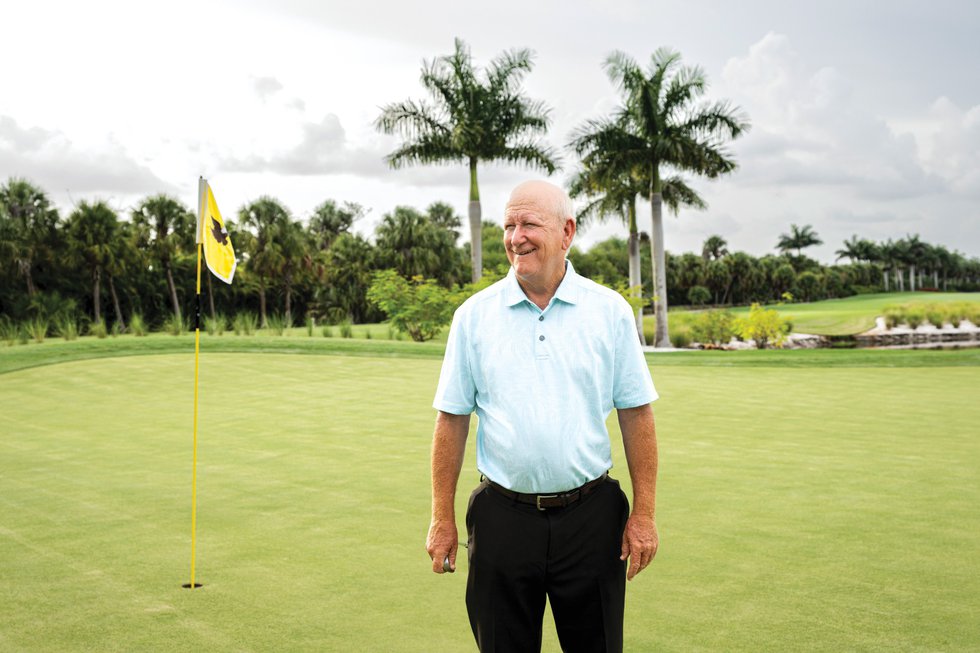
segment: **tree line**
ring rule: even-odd
[[[11,178],[0,189],[0,314],[17,321],[40,317],[53,321],[68,315],[124,331],[133,314],[155,329],[173,318],[187,326],[195,295],[195,215],[177,199],[163,195],[147,196],[123,216],[103,201],[81,202],[66,216],[61,216],[44,190],[24,179]],[[322,323],[377,322],[387,317],[368,293],[379,272],[392,269],[405,280],[420,277],[450,291],[472,286],[471,244],[458,245],[462,220],[447,203],[435,202],[424,210],[400,205],[382,218],[370,240],[352,230],[366,210],[355,203],[325,200],[305,222],[295,218],[283,202],[265,195],[240,207],[227,222],[240,262],[233,286],[204,281],[205,313],[211,317],[253,311],[263,327],[273,315],[289,326],[310,318]],[[824,266],[801,252],[820,241],[810,227],[794,227],[777,241],[779,253],[758,257],[729,249],[721,235],[707,238],[701,251],[665,255],[665,271],[669,302],[676,305],[741,305],[794,298],[807,301],[866,292],[910,289],[977,290],[980,286],[980,260],[923,241],[917,236],[879,243],[853,236],[836,252],[846,263]],[[568,256],[579,272],[628,294],[632,284],[628,243],[614,236],[585,250],[574,246]],[[498,223],[481,222],[483,285],[505,274],[509,266]],[[638,234],[638,255],[644,267],[651,265],[653,251],[648,235]],[[653,285],[648,277],[639,290],[647,303],[653,295]]]

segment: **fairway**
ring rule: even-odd
[[[197,574],[202,590],[181,590],[189,575],[193,355],[164,354],[63,362],[0,375],[0,651],[400,651],[436,653],[474,650],[463,603],[466,562],[455,576],[434,576],[423,547],[429,514],[428,455],[439,358],[236,353],[202,354]],[[695,366],[666,354],[649,359],[661,399],[655,405],[661,449],[658,519],[662,543],[658,559],[627,588],[626,651],[969,651],[980,641],[980,506],[979,367],[779,367],[777,363],[740,367]],[[468,491],[477,481],[471,440],[458,495],[459,524]],[[613,416],[615,476],[628,479]],[[547,624],[544,651],[559,651],[552,624]]]

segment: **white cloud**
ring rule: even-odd
[[[742,156],[739,181],[761,186],[825,186],[868,199],[893,200],[936,193],[944,190],[945,180],[923,168],[915,139],[906,134],[896,133],[885,120],[873,114],[859,102],[846,75],[831,67],[814,67],[801,59],[786,36],[769,33],[751,47],[745,56],[730,59],[724,67],[722,87],[751,115],[753,129],[738,146]]]
[[[263,77],[257,77],[253,78],[253,88],[260,99],[264,101],[277,93],[284,88],[281,82],[274,77],[268,76]]]
[[[113,140],[108,140],[97,148],[79,147],[63,133],[37,127],[23,128],[13,119],[7,116],[0,116],[0,169],[10,175],[27,178],[47,189],[80,193],[134,194],[139,193],[174,192],[174,187],[161,179],[147,167],[136,162],[122,146]]]

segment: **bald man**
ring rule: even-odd
[[[569,198],[559,187],[537,180],[515,187],[505,208],[504,243],[512,267],[507,277],[468,299],[454,314],[434,405],[438,410],[432,448],[432,517],[426,545],[436,574],[455,569],[458,541],[454,502],[472,412],[478,414],[477,465],[483,480],[471,494],[466,515],[469,564],[466,601],[471,626],[481,653],[540,651],[545,600],[549,599],[563,651],[622,651],[625,583],[645,568],[657,553],[658,535],[654,519],[657,449],[652,403],[657,397],[636,333],[633,311],[619,294],[578,275],[565,257],[577,230]],[[618,482],[607,474],[612,465],[606,418],[616,408],[633,489],[633,512]]]

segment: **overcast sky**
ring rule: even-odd
[[[851,234],[878,240],[913,234],[975,257],[980,250],[980,3],[950,0],[873,2],[831,0],[819,3],[774,1],[539,1],[319,2],[315,0],[228,2],[3,1],[4,32],[0,47],[4,68],[0,98],[0,181],[23,176],[42,186],[65,213],[80,199],[106,199],[123,214],[148,193],[168,192],[194,208],[198,175],[209,178],[222,212],[231,218],[244,203],[265,194],[278,198],[301,220],[325,199],[359,202],[371,211],[356,229],[369,235],[380,217],[400,203],[422,208],[436,200],[449,201],[465,217],[469,174],[463,165],[388,170],[381,159],[398,144],[397,138],[377,134],[372,125],[384,103],[425,96],[418,81],[422,60],[452,52],[454,36],[467,41],[479,66],[506,49],[532,48],[536,65],[525,82],[526,93],[551,107],[552,124],[546,142],[563,150],[564,169],[552,179],[563,184],[576,163],[564,147],[576,125],[612,113],[619,96],[600,66],[611,50],[624,50],[644,66],[658,46],[672,47],[688,64],[701,66],[710,81],[709,98],[733,100],[751,118],[752,130],[731,146],[740,168],[724,181],[691,180],[710,206],[706,211],[684,210],[665,219],[666,248],[672,251],[699,251],[706,236],[719,233],[736,249],[759,255],[770,252],[791,223],[812,225],[825,243],[809,252],[827,263]],[[484,219],[499,219],[511,186],[542,174],[517,167],[483,166],[480,177]],[[625,229],[614,222],[582,232],[577,241],[584,246]],[[649,206],[643,205],[641,230],[649,229]]]

